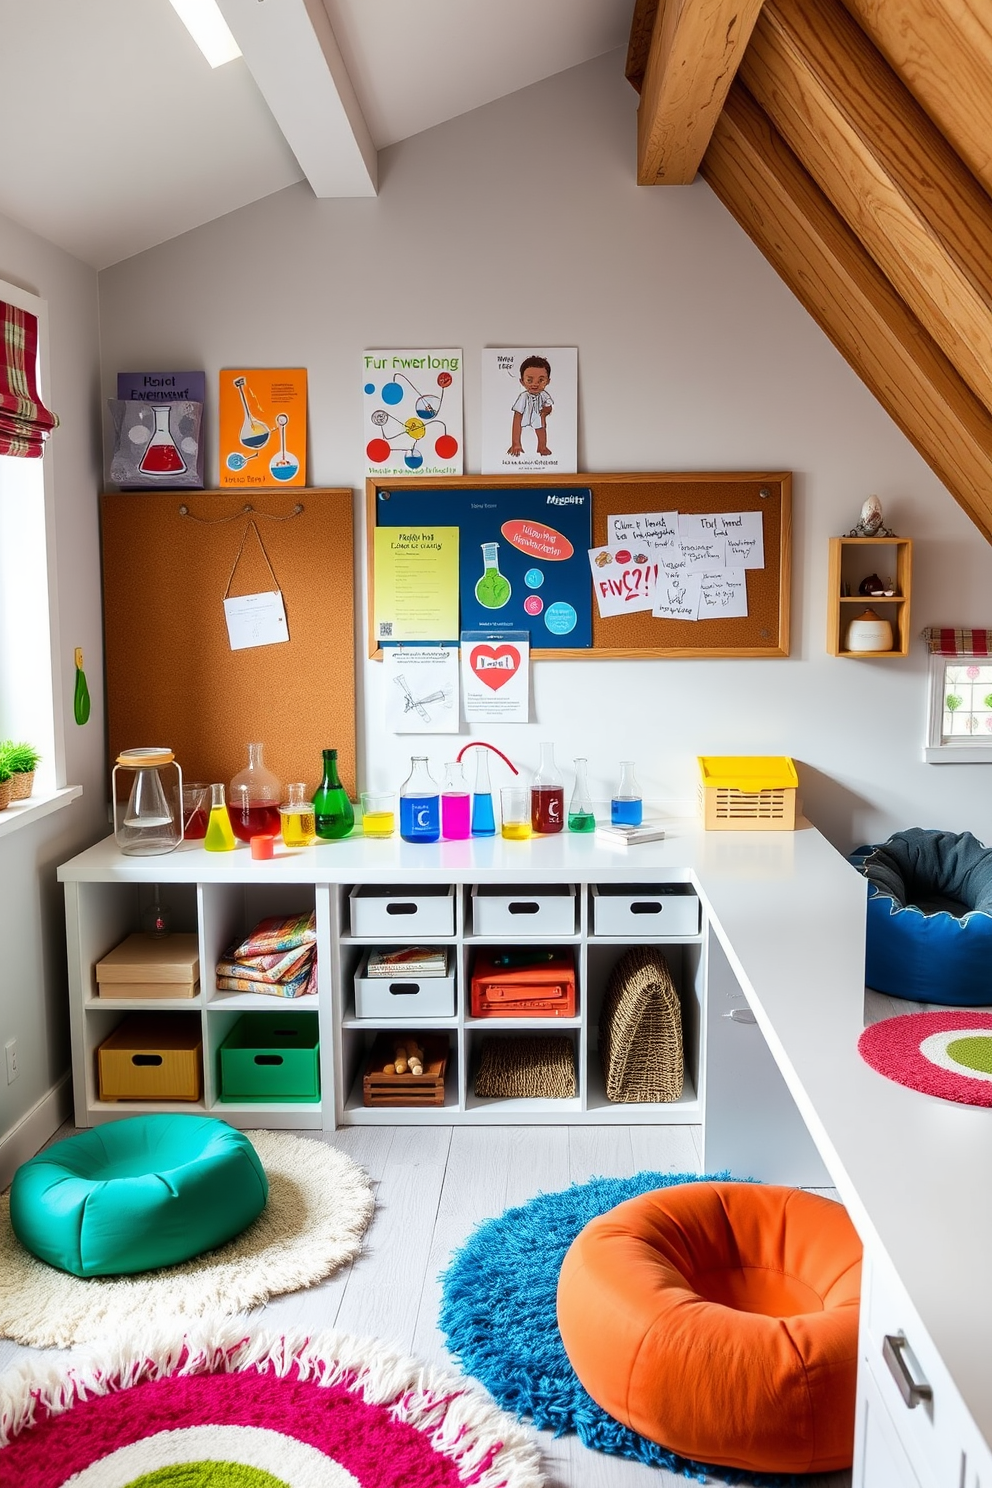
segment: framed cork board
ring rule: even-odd
[[[689,621],[655,618],[648,610],[603,618],[592,600],[592,647],[542,649],[537,627],[531,629],[531,658],[538,659],[689,657],[786,657],[789,653],[791,565],[791,476],[790,472],[751,472],[574,474],[541,481],[532,476],[469,476],[429,482],[409,478],[366,481],[369,612],[368,655],[381,658],[372,624],[374,589],[373,536],[383,492],[422,490],[427,510],[431,493],[470,493],[521,487],[532,491],[582,487],[591,490],[591,547],[607,544],[610,516],[674,511],[699,516],[760,512],[764,566],[746,570],[747,615]]]
[[[354,797],[356,785],[353,503],[352,489],[305,489],[268,491],[113,493],[101,498],[109,764],[123,749],[151,745],[172,747],[187,779],[228,782],[246,764],[248,741],[263,741],[266,763],[283,782],[306,781],[311,790],[319,780],[322,748],[337,747],[342,782]],[[231,650],[223,598],[272,591],[274,578],[284,600],[289,642]],[[246,528],[254,521],[261,543]]]

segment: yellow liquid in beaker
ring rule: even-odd
[[[363,832],[366,837],[389,837],[393,835],[395,828],[395,819],[393,811],[378,811],[362,815]]]
[[[315,812],[311,809],[297,812],[281,811],[280,816],[282,840],[287,847],[310,847],[316,840]]]
[[[527,840],[531,835],[531,827],[529,822],[511,822],[502,824],[501,834],[504,839],[511,840]]]

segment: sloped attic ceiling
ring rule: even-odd
[[[638,180],[643,184],[684,184],[701,174],[986,537],[992,542],[992,80],[992,9],[985,0],[705,0],[636,0],[626,73],[641,95],[638,113]]]

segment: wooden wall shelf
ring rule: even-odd
[[[894,537],[838,537],[830,539],[828,588],[827,651],[834,656],[858,659],[905,657],[909,654],[912,540]],[[847,648],[845,639],[849,622],[868,607],[893,625],[893,647],[886,651],[853,651]],[[893,596],[866,596],[858,592],[861,582],[874,573],[895,583]]]

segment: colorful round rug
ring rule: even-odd
[[[223,1321],[206,1337],[190,1334],[153,1349],[104,1351],[61,1373],[32,1362],[0,1378],[0,1481],[28,1488],[234,1488],[539,1488],[544,1480],[534,1439],[476,1387],[405,1358],[381,1344],[337,1334],[289,1337],[260,1332],[250,1335]]]
[[[466,1372],[482,1383],[502,1408],[557,1436],[574,1432],[586,1447],[608,1454],[627,1457],[701,1481],[717,1478],[730,1483],[770,1484],[797,1483],[798,1479],[691,1461],[646,1438],[609,1416],[587,1393],[568,1360],[557,1325],[557,1283],[565,1253],[586,1223],[630,1198],[652,1190],[709,1179],[728,1181],[729,1174],[678,1174],[645,1171],[628,1178],[598,1178],[563,1191],[544,1194],[481,1224],[454,1256],[442,1280],[443,1293],[439,1324],[450,1352]],[[610,1481],[609,1469],[603,1469],[602,1482]]]
[[[884,1076],[911,1089],[956,1102],[979,1106],[992,1106],[992,1015],[968,1010],[949,1012],[923,1012],[892,1017],[866,1027],[859,1040],[858,1051],[869,1065]]]

